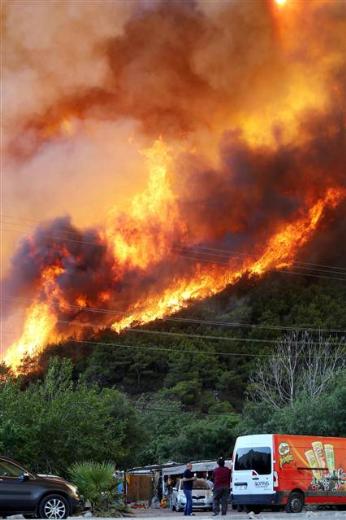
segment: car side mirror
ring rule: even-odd
[[[28,481],[29,479],[29,473],[25,473],[21,474],[18,478],[18,480],[20,480],[22,482]]]

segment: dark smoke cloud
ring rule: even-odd
[[[297,256],[298,260],[317,264],[325,266],[334,271],[334,276],[344,277],[342,271],[333,268],[339,267],[343,270],[345,269],[346,247],[346,200],[336,208],[327,210],[320,224],[318,231],[306,245],[299,251]],[[328,271],[325,273],[320,273],[328,276]]]
[[[32,236],[23,239],[11,261],[11,271],[4,283],[4,291],[16,297],[24,293],[29,294],[40,287],[42,271],[48,266],[64,268],[64,272],[58,279],[58,285],[66,291],[74,291],[77,286],[81,290],[90,293],[95,286],[102,287],[105,282],[102,279],[102,272],[99,268],[100,264],[104,265],[105,280],[109,273],[110,264],[107,258],[106,247],[101,241],[96,230],[79,230],[72,225],[69,217],[62,217],[50,222],[40,224]]]
[[[213,15],[202,10],[203,3],[175,0],[140,4],[124,27],[122,33],[95,42],[95,53],[100,54],[107,64],[108,74],[101,84],[89,87],[87,82],[76,89],[71,89],[50,105],[43,104],[43,112],[37,111],[23,122],[22,130],[10,144],[11,153],[24,158],[40,148],[47,123],[52,126],[58,125],[63,114],[70,114],[76,118],[117,119],[129,116],[140,122],[142,130],[151,136],[181,137],[200,128],[210,129],[214,118],[231,117],[246,106],[251,109],[271,100],[272,92],[283,87],[286,69],[273,25],[271,13],[265,2],[221,2]],[[31,130],[31,137],[28,142],[27,135]],[[257,92],[255,100],[253,94],[254,88]]]
[[[192,277],[201,258],[188,252],[191,246],[205,244],[217,248],[239,249],[245,253],[262,250],[269,237],[284,224],[306,215],[313,202],[324,195],[329,187],[346,188],[345,166],[346,162],[345,121],[339,105],[323,116],[309,113],[301,123],[301,133],[305,136],[302,144],[278,145],[274,148],[262,146],[250,146],[237,131],[225,133],[220,147],[221,169],[209,168],[206,160],[195,154],[184,154],[177,162],[175,171],[171,178],[173,191],[179,195],[178,202],[179,218],[187,227],[183,237],[173,234],[168,238],[171,249],[163,259],[143,270],[120,265],[107,243],[102,240],[97,229],[78,230],[67,216],[39,226],[32,237],[24,239],[12,260],[12,268],[4,284],[5,292],[13,298],[20,296],[32,297],[37,294],[40,301],[48,301],[60,320],[70,322],[73,329],[73,320],[92,323],[98,326],[112,324],[117,317],[125,315],[137,301],[158,294],[175,279]],[[320,238],[316,238],[301,252],[304,258],[307,251],[316,262],[325,248],[331,251],[333,241],[340,240],[345,228],[344,205],[337,212],[331,210],[323,221]],[[59,296],[42,291],[42,271],[48,266],[61,267],[63,272],[55,278]],[[119,315],[92,313],[77,307],[76,302],[81,295],[86,299],[88,307],[117,310]],[[125,228],[136,235],[137,231],[126,219],[126,215],[119,215],[119,221],[113,224],[121,229],[122,217],[126,223]],[[148,222],[148,232],[155,236],[155,223]],[[329,235],[333,216],[338,220]],[[59,297],[60,292],[68,306],[61,305]],[[69,328],[67,324],[58,326],[61,331]],[[104,293],[108,294],[107,300],[101,299]]]
[[[314,200],[324,195],[328,187],[346,187],[346,128],[345,113],[339,100],[326,114],[312,113],[306,114],[301,123],[300,134],[304,136],[301,143],[279,144],[274,148],[262,146],[256,147],[249,145],[242,137],[241,132],[229,132],[224,135],[220,148],[220,157],[221,167],[217,169],[213,168],[201,157],[195,154],[185,155],[179,160],[173,180],[176,192],[179,193],[179,208],[184,221],[188,222],[191,233],[191,241],[222,241],[226,236],[248,247],[254,241],[262,241],[283,222],[288,222],[306,213]]]
[[[1,290],[6,303],[5,309],[8,314],[17,306],[29,306],[33,301],[48,302],[58,319],[57,331],[66,333],[81,330],[80,322],[96,327],[109,326],[119,317],[123,316],[140,297],[154,295],[164,286],[183,275],[192,276],[195,264],[189,260],[170,255],[162,261],[154,265],[145,272],[141,269],[120,267],[112,252],[101,238],[98,229],[79,230],[71,222],[69,216],[42,224],[38,227],[32,237],[23,239],[11,261],[11,267],[7,277],[2,282]],[[46,284],[42,275],[47,268],[61,268],[62,272],[54,276],[54,284]],[[81,296],[87,301],[86,310],[77,302]],[[90,308],[101,312],[90,312]],[[102,297],[107,292],[107,298]],[[115,314],[109,314],[110,309]],[[74,319],[77,323],[74,327]]]
[[[69,2],[27,2],[28,6],[40,5],[34,9],[34,30],[28,35],[28,15],[21,2],[6,3],[7,39],[6,63],[10,80],[7,92],[9,107],[7,149],[15,175],[17,163],[36,166],[44,180],[48,179],[53,158],[70,157],[76,148],[84,158],[98,124],[107,121],[114,125],[104,140],[111,146],[118,123],[125,118],[138,122],[143,133],[156,138],[161,134],[174,146],[182,137],[197,150],[178,156],[170,179],[182,222],[186,228],[183,238],[175,236],[170,225],[172,251],[145,270],[121,266],[98,229],[79,230],[68,217],[41,224],[32,237],[22,240],[3,285],[6,298],[47,301],[61,322],[66,321],[72,325],[57,324],[60,330],[74,331],[73,320],[103,326],[116,320],[107,313],[91,313],[77,306],[79,296],[85,297],[88,306],[106,310],[117,309],[125,316],[139,300],[157,294],[176,280],[193,278],[200,258],[176,255],[176,250],[207,244],[216,247],[239,248],[246,253],[261,249],[275,229],[307,213],[312,204],[331,187],[345,187],[345,103],[344,92],[346,4],[339,2],[299,2],[300,13],[289,28],[277,20],[269,1],[236,1],[211,3],[174,1],[168,2],[85,2],[75,11]],[[343,205],[337,212],[329,212],[323,221],[320,238],[315,238],[303,253],[319,260],[325,248],[331,249],[344,233],[344,209]],[[276,111],[291,111],[297,121],[292,92],[311,93],[311,84],[316,87],[317,109],[313,110],[315,100],[306,103],[311,108],[302,115],[293,139],[284,138],[286,130]],[[241,123],[264,112],[257,133],[266,127],[264,114],[269,120],[270,145],[251,141]],[[92,131],[76,133],[80,141],[59,134],[61,121],[66,115],[79,122],[88,121]],[[56,277],[56,290],[62,293],[67,306],[63,306],[52,288],[42,289],[42,271],[49,266],[62,268],[63,272]],[[217,160],[212,162],[203,145],[217,138],[222,135]],[[91,192],[99,181],[100,156],[96,154],[88,161],[93,163]],[[120,215],[114,229],[131,228],[131,217]],[[153,237],[166,228],[152,221],[147,224]],[[54,147],[59,140],[67,143],[65,148]],[[84,205],[84,198],[78,192],[79,205]],[[116,24],[119,4],[121,22]],[[128,229],[135,235],[142,229]],[[18,98],[18,91],[29,93]]]

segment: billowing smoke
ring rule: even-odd
[[[276,143],[275,147],[253,146],[246,141],[239,132],[232,131],[224,134],[220,144],[220,158],[218,167],[214,167],[195,154],[186,154],[179,159],[174,182],[175,189],[179,194],[179,204],[182,217],[188,223],[193,233],[193,241],[220,240],[233,247],[236,239],[238,247],[242,241],[247,248],[250,242],[254,243],[264,241],[270,230],[276,231],[284,220],[288,222],[307,211],[312,201],[323,195],[329,186],[337,186],[346,188],[346,165],[345,118],[340,98],[335,105],[331,105],[328,112],[324,114],[309,113],[299,122],[299,133],[304,136],[303,142]]]
[[[72,0],[47,2],[14,0],[4,4],[5,39],[5,195],[5,225],[11,237],[23,233],[23,225],[42,219],[42,223],[19,243],[3,281],[6,317],[20,304],[32,310],[37,303],[49,317],[46,334],[37,342],[40,349],[48,340],[83,334],[89,329],[118,324],[118,328],[173,312],[191,299],[213,294],[245,272],[256,273],[290,264],[299,252],[317,257],[326,242],[326,231],[337,214],[340,229],[340,204],[345,195],[345,98],[346,4],[336,1],[301,2],[290,0],[280,9],[273,0],[214,2],[149,1],[80,3]],[[36,351],[31,345],[25,326],[22,353]],[[217,250],[230,250],[230,257],[217,255]],[[68,212],[72,217],[51,218]],[[273,245],[275,236],[283,250]]]

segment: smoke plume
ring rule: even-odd
[[[269,269],[288,267],[300,254],[316,258],[330,241],[326,229],[334,226],[334,237],[343,235],[345,180],[345,98],[346,4],[336,1],[301,2],[288,0],[283,8],[273,0],[215,2],[189,1],[78,2],[71,0],[44,2],[15,0],[4,3],[5,50],[4,55],[5,140],[4,219],[7,269],[2,284],[5,303],[4,320],[19,306],[27,308],[21,337],[10,347],[7,361],[15,367],[21,354],[36,352],[52,341],[113,325],[116,330],[173,312],[193,300],[215,293],[244,274],[260,274]],[[33,339],[31,323],[37,323],[41,333]],[[28,230],[13,253],[13,241]]]

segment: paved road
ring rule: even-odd
[[[253,518],[253,520],[346,520],[346,512],[322,511],[318,511],[314,512],[310,511],[299,514],[289,515],[286,513],[277,513],[267,512],[261,513],[252,517],[245,513],[231,513],[226,515],[225,520],[248,520],[249,518]],[[210,515],[196,515],[193,520],[205,520],[215,518]],[[145,520],[155,520],[162,519],[162,515],[155,516],[145,516]],[[74,517],[70,520],[85,520],[85,517]],[[137,519],[142,517],[142,515],[136,515],[133,517],[126,517]],[[99,520],[110,520],[108,519],[96,518]],[[93,520],[93,517],[89,517],[88,520]]]
[[[340,520],[346,520],[346,511],[330,511],[327,510],[323,511],[307,511],[300,514],[288,514],[284,512],[281,513],[265,512],[253,516],[254,519],[261,520]],[[183,514],[171,513],[170,511],[154,510],[147,510],[145,511],[135,512],[135,518],[139,520],[176,520],[180,519],[183,520]],[[252,517],[248,513],[239,513],[232,511],[226,515],[225,520],[246,520]],[[208,520],[214,518],[210,513],[196,513],[193,520]],[[221,520],[222,516],[218,518]]]

